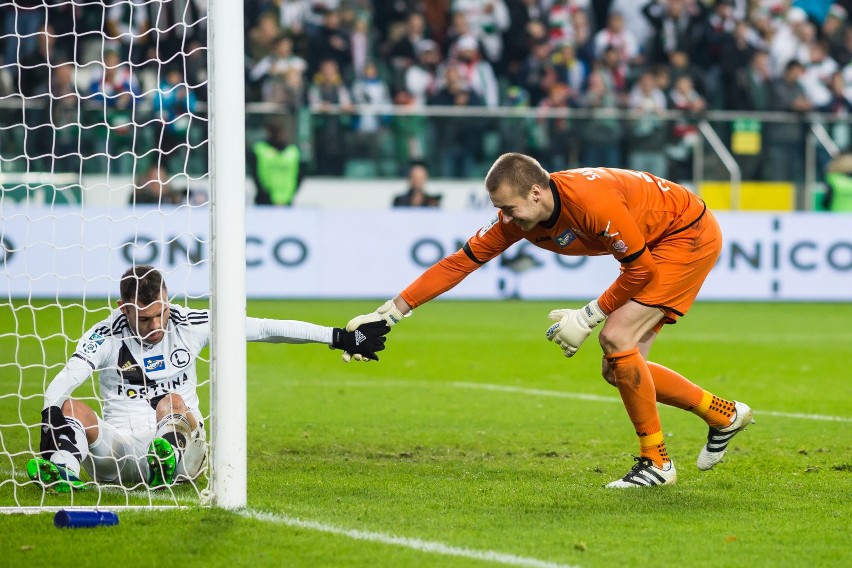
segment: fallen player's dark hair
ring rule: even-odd
[[[152,266],[148,265],[138,265],[130,268],[122,275],[120,282],[120,294],[122,301],[129,302],[134,302],[140,305],[148,305],[160,299],[162,291],[166,289],[162,274]]]

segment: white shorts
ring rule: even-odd
[[[115,483],[127,487],[146,483],[149,476],[149,470],[147,462],[148,448],[156,433],[157,423],[155,410],[144,413],[138,413],[108,422],[98,417],[99,438],[89,446],[89,454],[82,464],[85,469],[97,483]],[[198,424],[184,451],[184,458],[178,465],[175,478],[195,478],[202,468],[206,454],[206,435],[200,413],[194,409],[190,409]]]

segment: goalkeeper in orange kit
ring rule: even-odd
[[[548,174],[534,158],[513,152],[499,157],[488,172],[484,183],[498,214],[467,241],[462,249],[433,265],[399,294],[371,313],[352,318],[347,327],[350,331],[369,321],[384,321],[393,326],[414,309],[452,288],[475,270],[522,239],[556,253],[575,256],[612,255],[620,264],[620,275],[600,296],[580,309],[556,309],[548,315],[553,322],[545,336],[559,346],[567,357],[572,357],[597,325],[604,324],[599,335],[605,380],[617,388],[639,440],[640,454],[632,470],[606,487],[625,488],[674,484],[678,475],[667,453],[656,404],[660,402],[695,413],[709,425],[708,438],[697,459],[698,468],[706,471],[721,461],[731,439],[753,422],[751,407],[741,402],[719,398],[670,369],[647,360],[652,345],[663,325],[674,323],[687,312],[719,256],[723,244],[719,224],[701,199],[683,187],[645,172],[607,168],[582,168]],[[344,353],[345,360],[362,358]]]

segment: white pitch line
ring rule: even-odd
[[[487,561],[505,565],[538,568],[578,568],[573,566],[555,563],[534,558],[523,557],[491,550],[478,550],[444,544],[444,543],[356,529],[348,529],[314,521],[304,520],[284,515],[247,510],[239,512],[242,516],[262,521],[342,536],[353,539],[397,546],[431,554],[460,557],[483,561]]]
[[[622,402],[620,398],[569,392],[534,389],[502,385],[459,382],[447,383],[458,388],[515,393],[536,396],[540,396],[586,400],[601,402]],[[843,422],[848,423],[852,422],[852,417],[782,412],[776,411],[753,410],[754,414],[760,415],[807,420]]]
[[[388,380],[364,381],[329,381],[318,383],[311,381],[291,380],[286,383],[297,385],[307,384],[316,385],[320,384],[344,387],[409,387],[415,384],[423,386],[433,386],[442,384],[456,388],[497,392],[513,393],[526,395],[591,401],[595,402],[622,403],[621,398],[590,394],[529,388],[507,385],[461,382],[437,383],[422,381]],[[757,409],[753,411],[755,415],[805,420],[852,423],[852,417],[787,412]]]

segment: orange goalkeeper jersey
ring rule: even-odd
[[[526,239],[536,246],[561,254],[574,256],[611,255],[622,263],[620,277],[597,299],[605,313],[610,313],[628,301],[657,275],[657,267],[649,251],[666,238],[691,226],[704,215],[705,205],[701,199],[682,186],[644,172],[610,168],[580,168],[550,174],[550,188],[554,201],[554,212],[547,221],[526,232],[513,223],[504,222],[502,212],[498,211],[496,217],[468,240],[462,249],[443,259],[427,270],[400,294],[413,309],[452,288],[480,266],[497,256],[519,240]],[[684,255],[690,254],[691,250],[684,248]]]

